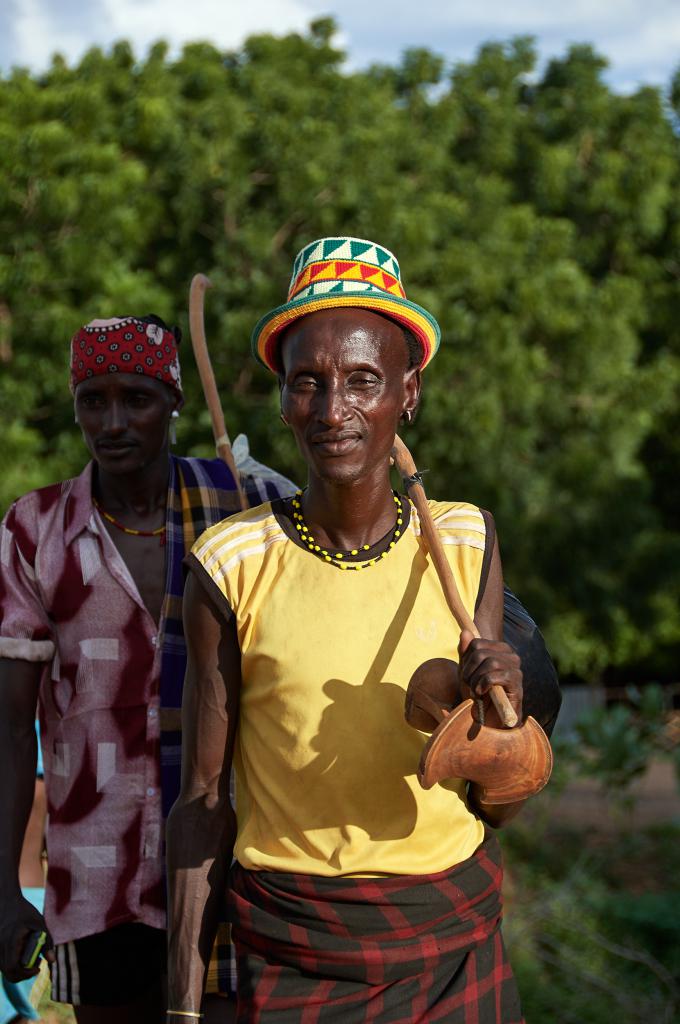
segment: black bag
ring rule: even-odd
[[[538,721],[548,736],[552,732],[561,703],[561,696],[557,674],[546,647],[543,637],[534,621],[512,591],[505,587],[504,592],[503,638],[520,656],[523,675],[523,712]]]

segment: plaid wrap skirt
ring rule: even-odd
[[[490,835],[471,858],[449,870],[424,876],[350,877],[330,878],[301,874],[248,871],[236,863],[232,869],[229,914],[237,959],[239,1024],[414,1024],[443,1021],[449,1024],[523,1024],[518,994],[500,933],[502,865],[498,841]]]

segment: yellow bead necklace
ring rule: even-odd
[[[159,537],[161,546],[165,546],[165,540],[166,528],[165,524],[153,530],[142,530],[129,527],[119,521],[102,507],[98,500],[93,498],[94,504],[104,519],[126,534],[131,536],[152,537]]]
[[[348,561],[349,556],[358,556],[362,550],[368,551],[373,545],[366,544],[358,548],[345,551],[338,551],[332,552],[319,545],[306,524],[302,512],[302,500],[303,492],[299,489],[292,499],[293,515],[296,529],[302,541],[314,555],[342,570],[359,570],[369,567],[388,555],[395,546],[397,540],[401,535],[401,528],[403,524],[403,511],[402,498],[397,494],[393,492],[393,499],[397,507],[397,518],[393,529],[385,540],[387,548],[379,554],[362,562],[356,562]]]

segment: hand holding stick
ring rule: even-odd
[[[392,453],[393,461],[405,484],[419,515],[421,530],[441,584],[448,605],[461,630],[468,630],[478,639],[480,635],[473,620],[468,613],[460,597],[450,565],[444,551],[439,533],[434,523],[425,492],[411,454],[401,438],[396,435]],[[504,726],[511,728],[517,724],[518,718],[502,686],[495,685],[488,691]]]
[[[246,509],[248,505],[247,499],[242,487],[239,473],[234,460],[229,437],[227,432],[220,400],[207,346],[204,324],[204,297],[206,289],[212,286],[210,281],[204,274],[196,274],[191,281],[189,303],[189,317],[191,341],[204,393],[210,414],[217,453],[229,468],[234,478],[239,498],[241,509]]]

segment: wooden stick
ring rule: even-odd
[[[449,607],[460,628],[468,630],[476,637],[480,638],[480,633],[461,600],[449,562],[445,554],[439,532],[435,526],[423,486],[418,480],[412,480],[417,471],[413,457],[401,438],[395,436],[392,458],[397,469],[404,480],[409,494],[418,512],[422,533],[437,573]],[[510,728],[517,724],[518,718],[503,688],[497,684],[490,688],[489,693],[503,724]]]
[[[191,281],[189,301],[189,317],[191,341],[206,401],[209,409],[217,454],[229,468],[235,481],[241,509],[246,509],[248,504],[234,459],[208,350],[204,324],[204,300],[205,292],[212,284],[204,274],[195,274]]]

